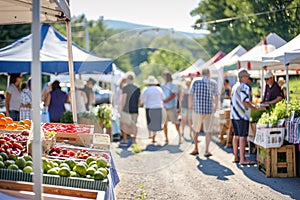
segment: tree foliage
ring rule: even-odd
[[[207,29],[211,31],[211,34],[199,41],[211,54],[215,54],[217,51],[221,50],[227,53],[239,44],[248,49],[254,46],[267,35],[272,32],[277,34],[287,41],[288,41],[298,35],[299,31],[299,8],[295,8],[300,2],[299,0],[279,0],[275,1],[271,0],[246,0],[242,1],[228,0],[221,0],[217,1],[213,0],[200,1],[198,7],[191,11],[191,15],[199,17],[194,24],[213,21],[221,19],[241,17],[239,19],[218,23],[212,23],[207,25]],[[195,29],[202,28],[195,25]],[[256,16],[257,12],[262,14]]]

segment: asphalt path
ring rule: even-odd
[[[199,145],[200,149],[199,156],[192,156],[188,154],[193,150],[192,138],[186,126],[182,143],[179,145],[178,135],[173,124],[169,123],[169,144],[165,144],[165,139],[162,131],[157,134],[157,141],[154,145],[148,137],[146,125],[144,109],[141,108],[138,120],[138,135],[137,140],[138,146],[142,151],[139,153],[134,153],[131,147],[128,148],[120,147],[118,142],[113,142],[111,150],[115,165],[121,182],[116,186],[115,191],[117,199],[167,199],[178,200],[201,199],[270,199],[278,200],[293,199],[300,199],[300,178],[267,178],[259,171],[256,165],[240,165],[232,162],[233,158],[233,154],[232,149],[228,149],[220,145],[216,140],[216,135],[214,136],[210,146],[210,151],[214,155],[208,158],[204,157],[204,151],[205,137],[202,132],[199,135]],[[256,160],[256,154],[247,155],[250,160]]]

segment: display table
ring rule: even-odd
[[[110,172],[108,176],[109,184],[106,191],[100,191],[76,188],[67,187],[50,185],[43,184],[43,190],[45,197],[48,197],[48,199],[83,199],[112,200],[116,199],[114,191],[114,187],[119,183],[119,177],[115,168],[114,162],[112,158],[111,163]],[[4,180],[0,180],[0,197],[5,195],[10,195],[12,199],[22,199],[26,198],[30,199],[33,195],[33,182],[20,182]],[[23,191],[28,195],[24,195],[24,193],[19,193],[19,191]]]
[[[110,172],[108,176],[109,182],[108,188],[107,189],[105,193],[105,200],[114,200],[116,199],[114,191],[115,186],[120,182],[119,175],[118,177],[117,171],[115,167],[113,159],[111,154],[110,152],[111,161]]]

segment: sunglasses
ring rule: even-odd
[[[267,80],[266,81],[270,79],[271,78],[266,78],[263,80]]]

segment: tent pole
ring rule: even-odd
[[[265,87],[264,74],[264,69],[262,69],[261,72],[262,72],[261,75],[261,92],[260,93],[261,101],[263,101],[263,98],[262,100],[265,91]]]
[[[287,96],[286,94],[287,101],[287,104],[290,103],[289,87],[289,80],[288,65],[290,64],[287,64],[285,65],[286,69],[286,92]]]
[[[66,20],[66,27],[68,46],[68,60],[69,66],[70,84],[71,104],[72,112],[72,114],[74,123],[77,123],[77,117],[75,93],[74,78],[74,70],[73,61],[72,44],[71,26],[70,22],[71,24],[70,20]]]
[[[34,38],[32,41],[32,62],[31,67],[32,85],[34,85],[36,89],[32,90],[32,110],[33,130],[33,138],[32,149],[34,149],[33,153],[34,173],[33,179],[34,185],[34,199],[37,200],[43,199],[42,194],[43,193],[42,182],[43,178],[41,168],[42,170],[42,163],[41,159],[42,155],[41,138],[41,130],[40,123],[41,125],[40,108],[41,86],[41,74],[40,51],[40,44],[41,40],[40,25],[40,16],[41,4],[40,0],[33,0],[32,3],[32,30],[31,28],[32,34],[32,38]]]

